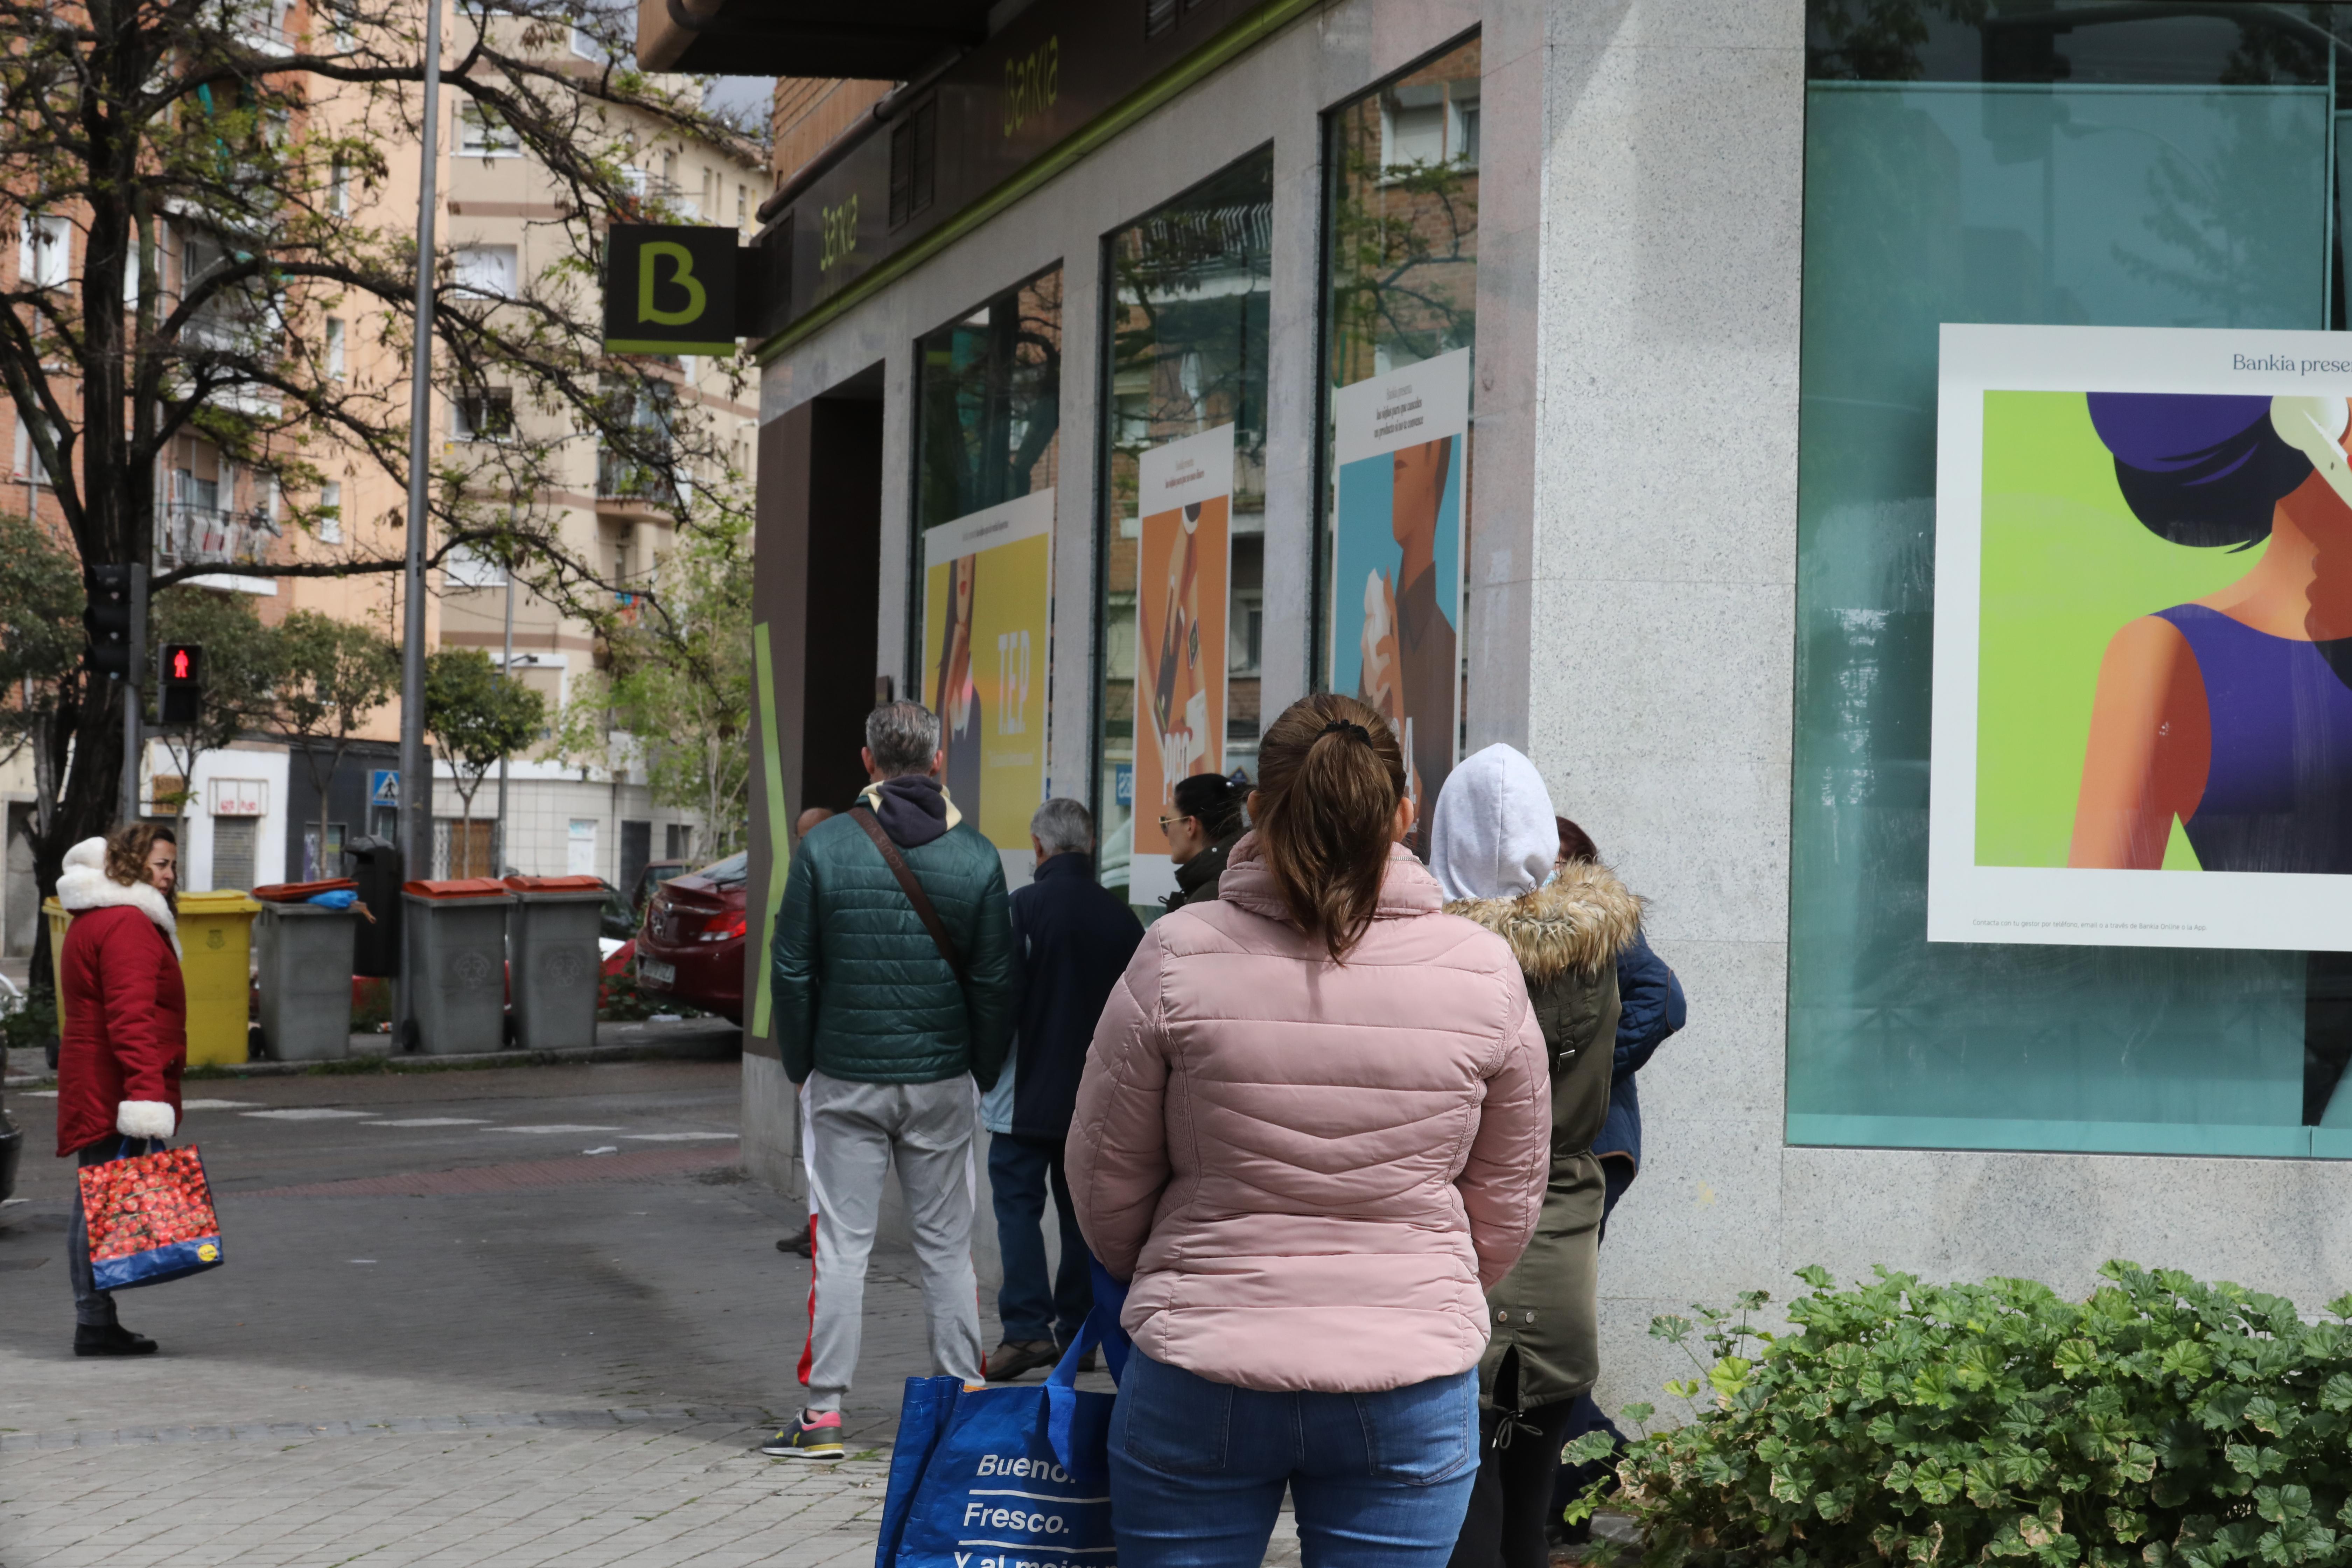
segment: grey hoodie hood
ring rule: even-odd
[[[1552,804],[1541,776],[1531,761],[1513,748],[1497,743],[1471,755],[1451,771],[1444,785],[1433,817],[1430,866],[1448,901],[1517,897],[1542,886],[1550,877],[1559,855],[1559,837]]]

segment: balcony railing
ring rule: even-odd
[[[257,51],[283,56],[291,52],[285,23],[290,7],[282,0],[245,0],[226,8],[226,29]]]
[[[600,448],[597,468],[597,500],[602,500],[635,501],[674,510],[678,501],[675,488],[655,470],[620,453]]]
[[[206,565],[228,568],[261,563],[280,534],[280,528],[257,510],[240,511],[168,501],[159,509],[157,552],[158,563],[167,567]]]

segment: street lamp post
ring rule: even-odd
[[[502,875],[510,859],[507,855],[509,786],[509,757],[502,752],[500,756],[497,802],[496,847],[492,875]],[[512,682],[515,591],[513,566],[510,562],[504,569],[505,583],[504,631],[500,679],[503,684]]]
[[[401,852],[408,875],[429,874],[431,847],[431,778],[424,732],[426,620],[425,571],[428,517],[435,249],[442,0],[427,0],[425,47],[408,479],[400,754]],[[413,944],[403,940],[395,1001],[395,1040],[405,1048],[415,1020]]]

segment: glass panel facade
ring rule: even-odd
[[[1330,385],[1343,386],[1471,345],[1475,331],[1481,44],[1475,37],[1340,107],[1327,119],[1328,258],[1326,342]]]
[[[1461,595],[1473,465],[1470,396],[1477,274],[1481,44],[1472,37],[1336,110],[1326,120],[1324,515],[1318,535],[1315,670],[1318,686],[1360,695],[1391,719],[1408,752],[1423,825],[1461,744],[1465,713]]]
[[[1170,783],[1192,772],[1254,772],[1260,727],[1259,673],[1266,633],[1264,598],[1265,465],[1273,158],[1271,147],[1251,154],[1108,238],[1103,532],[1100,563],[1097,815],[1102,882],[1129,894],[1142,914],[1156,913],[1167,868],[1132,867],[1140,830],[1144,860],[1167,858],[1156,827]],[[1147,506],[1142,489],[1147,469],[1155,473],[1154,499]]]
[[[1062,279],[1058,267],[988,302],[961,320],[926,335],[917,342],[915,521],[919,552],[921,531],[1055,485],[1058,449]]]
[[[1056,267],[917,342],[913,569],[909,574],[909,695],[940,715],[945,786],[963,814],[1007,857],[1026,860],[1029,818],[1049,788],[1045,767],[1051,690],[1052,538],[1057,498],[1062,276]]]
[[[2265,1155],[2352,1155],[2352,1093],[2336,1093],[2352,1043],[2352,968],[2342,954],[1949,943],[1925,940],[1939,322],[2235,328],[2342,329],[2340,70],[2350,18],[2338,7],[2065,7],[1962,23],[1934,0],[1813,0],[1810,9],[1787,1133],[1793,1143]],[[2053,724],[2090,697],[2098,649],[2042,676]],[[2096,591],[2056,550],[2020,557],[2057,595]],[[2000,404],[2025,420],[2086,419],[2078,395],[2068,407]],[[2082,769],[2081,740],[2063,739],[2044,761],[2069,779]],[[2064,847],[1995,846],[2015,866]],[[2256,557],[2201,567],[2231,581]],[[2115,484],[2095,464],[2085,483]]]

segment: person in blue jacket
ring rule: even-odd
[[[1604,1242],[1608,1217],[1639,1173],[1642,1122],[1636,1075],[1666,1039],[1685,1026],[1687,1003],[1679,980],[1637,930],[1632,945],[1621,953],[1616,963],[1622,1010],[1616,1033],[1609,1110],[1592,1150],[1600,1158],[1604,1184],[1601,1237]],[[1570,1527],[1559,1521],[1559,1512],[1600,1475],[1604,1466],[1562,1466],[1553,1490],[1553,1535],[1563,1544],[1589,1540],[1589,1525]],[[1589,1431],[1607,1430],[1622,1448],[1625,1437],[1588,1393],[1571,1413],[1562,1441],[1570,1443]],[[1565,817],[1558,817],[1560,861],[1600,860],[1599,849],[1580,826]]]

